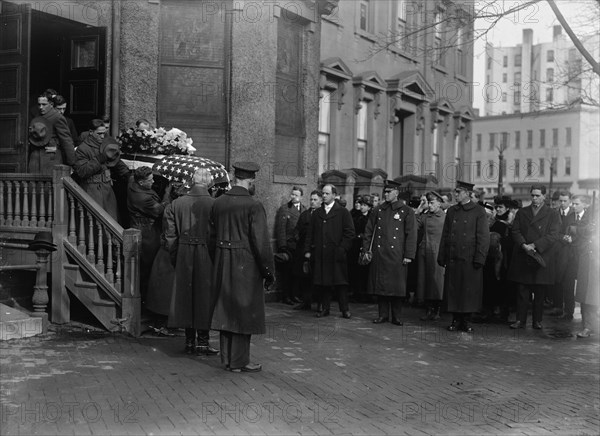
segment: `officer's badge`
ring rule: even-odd
[[[396,220],[399,220],[400,218],[400,217],[399,213],[396,213],[393,218]]]

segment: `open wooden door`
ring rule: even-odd
[[[29,63],[31,20],[31,12],[30,5],[26,4],[19,5],[0,0],[0,173],[26,172],[29,83]]]
[[[61,87],[69,97],[68,108],[69,115],[75,123],[79,132],[89,129],[90,121],[95,118],[103,118],[105,105],[106,37],[106,29],[101,27],[84,27],[76,29],[69,30],[69,34],[64,38],[63,47],[62,83]]]

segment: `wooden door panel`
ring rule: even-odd
[[[4,1],[0,1],[0,172],[24,172],[26,168],[27,144],[28,79],[29,71],[29,52],[31,21],[31,10],[29,5],[18,5]]]

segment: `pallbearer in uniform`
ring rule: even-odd
[[[265,334],[265,320],[264,287],[270,286],[274,282],[273,267],[273,258],[266,215],[263,205],[252,197],[255,190],[255,176],[260,167],[254,162],[241,162],[233,165],[235,171],[232,189],[215,200],[210,217],[210,242],[213,253],[213,284],[217,299],[211,327],[220,332],[221,360],[227,370],[238,372],[256,372],[262,369],[261,364],[250,363],[250,348],[251,334]]]
[[[440,245],[438,257],[438,264],[445,268],[444,293],[444,300],[447,305],[447,311],[453,313],[453,320],[448,330],[452,331],[461,330],[469,333],[474,331],[469,324],[471,314],[480,310],[482,302],[483,278],[483,268],[488,253],[490,237],[488,219],[484,208],[471,199],[474,185],[466,182],[457,181],[455,192],[457,204],[447,209]]]

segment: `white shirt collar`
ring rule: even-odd
[[[330,205],[324,204],[324,206],[326,213],[330,213],[329,212],[333,206],[335,202],[336,201],[334,201],[329,204]]]

